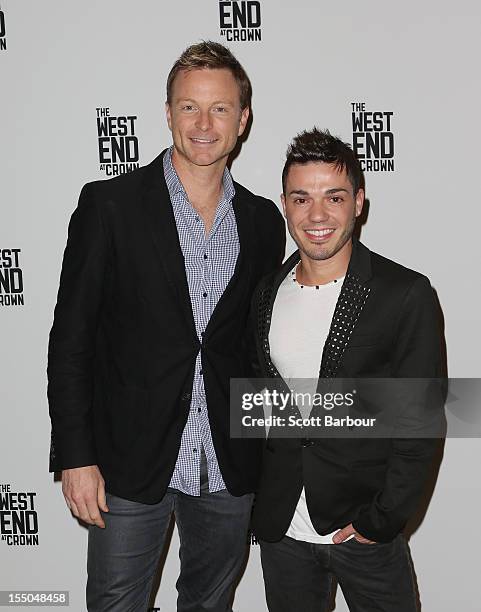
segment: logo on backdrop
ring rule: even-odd
[[[6,29],[4,12],[3,12],[0,7],[0,51],[5,50],[7,50]]]
[[[99,158],[100,168],[107,176],[111,177],[130,172],[139,167],[139,148],[138,139],[136,135],[136,126],[137,116],[111,116],[109,107],[96,107]]]
[[[12,492],[10,484],[0,484],[0,540],[11,546],[38,546],[39,542],[38,533],[38,517],[36,507],[36,492]]]
[[[0,249],[0,306],[24,306],[23,283],[23,274],[20,265],[20,257],[21,249],[16,248],[12,249]]]
[[[246,0],[239,0],[229,1],[219,0],[219,9],[220,35],[225,37],[227,41],[261,41],[261,5],[260,1]]]
[[[360,162],[361,167],[364,172],[391,172],[395,171],[394,155],[395,151],[392,127],[394,113],[390,111],[367,111],[365,102],[351,102],[352,112],[351,110],[353,137],[352,135],[353,150]]]

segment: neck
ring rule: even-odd
[[[344,276],[347,271],[352,251],[352,240],[349,240],[341,249],[330,258],[323,260],[314,260],[301,251],[300,254],[301,260],[297,269],[297,281],[307,286],[322,285]]]
[[[183,156],[177,152],[175,146],[172,153],[172,164],[190,200],[195,201],[201,198],[207,202],[211,200],[217,202],[222,191],[223,187],[223,176],[227,159],[222,159],[215,163],[208,166],[198,166],[192,163]]]

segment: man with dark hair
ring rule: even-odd
[[[247,375],[246,321],[252,293],[260,278],[282,262],[285,243],[285,225],[277,206],[234,182],[225,164],[249,118],[250,82],[244,70],[227,48],[211,41],[189,46],[173,67],[168,79],[166,113],[174,144],[150,164],[124,176],[86,184],[71,220],[49,348],[48,389],[52,426],[51,471],[62,471],[63,494],[73,514],[89,525],[87,607],[90,612],[145,612],[171,514],[175,515],[180,537],[181,574],[177,583],[179,611],[229,611],[233,588],[245,555],[253,492],[256,487],[261,450],[256,442],[229,439],[229,380]]]
[[[283,174],[283,193],[281,198],[290,233],[299,248],[278,271],[270,274],[262,281],[253,298],[253,319],[256,323],[257,367],[262,378],[272,377],[288,388],[285,380],[313,379],[314,385],[327,385],[329,380],[361,378],[430,378],[440,375],[440,341],[434,297],[428,278],[368,250],[353,235],[356,219],[361,213],[364,201],[359,164],[348,144],[315,128],[296,137],[289,148]],[[306,437],[297,429],[297,439],[269,434],[264,452],[263,467],[253,515],[253,528],[260,541],[267,600],[270,612],[320,612],[328,608],[332,577],[336,577],[352,612],[414,612],[416,607],[412,573],[407,546],[401,532],[418,503],[437,444],[435,439],[412,438]]]

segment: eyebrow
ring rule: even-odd
[[[341,192],[349,193],[348,189],[342,188],[332,188],[325,191],[325,195],[330,195]],[[295,189],[289,192],[289,196],[296,195],[304,196],[308,196],[309,192],[302,189]]]
[[[349,192],[347,189],[343,188],[334,188],[327,190],[325,193],[329,195],[336,193],[342,192],[349,193]]]
[[[295,194],[302,196],[308,196],[309,194],[310,193],[306,191],[301,189],[296,189],[289,192],[289,196],[291,196]]]
[[[222,104],[223,105],[227,105],[234,106],[234,102],[227,100],[219,100],[212,103],[211,102],[211,106]],[[197,103],[196,100],[189,98],[179,98],[178,101],[180,103],[190,102],[193,103]]]

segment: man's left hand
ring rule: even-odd
[[[364,537],[356,531],[351,523],[347,526],[340,530],[334,535],[332,539],[335,544],[339,544],[347,540],[350,536],[354,536],[354,539],[358,542],[362,544],[375,544],[376,542],[370,540]]]

